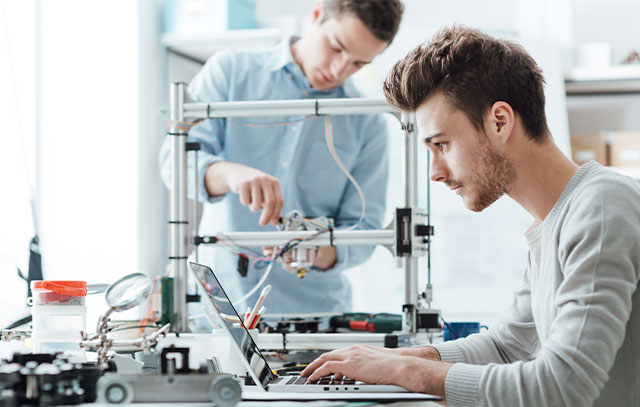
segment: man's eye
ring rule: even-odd
[[[447,144],[446,142],[438,142],[436,143],[433,144],[441,151],[445,151],[444,150]]]

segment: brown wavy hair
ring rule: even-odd
[[[323,22],[330,18],[338,18],[343,15],[350,14],[358,18],[376,38],[390,44],[398,31],[404,8],[403,3],[398,0],[325,0],[325,7],[326,13]]]
[[[549,134],[545,112],[544,78],[541,69],[523,47],[513,42],[494,38],[475,29],[454,25],[437,33],[429,43],[421,44],[393,66],[383,85],[385,96],[390,104],[404,111],[414,111],[428,98],[436,92],[442,92],[450,106],[464,113],[478,130],[483,130],[483,117],[496,101],[503,101],[508,103],[521,120],[529,138],[542,143]]]

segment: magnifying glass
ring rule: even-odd
[[[106,301],[110,308],[108,315],[114,311],[119,312],[127,310],[141,304],[150,298],[152,288],[152,284],[150,279],[145,274],[139,273],[135,273],[123,277],[111,285],[107,290],[105,296]]]

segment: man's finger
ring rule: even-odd
[[[276,209],[277,202],[275,200],[274,192],[272,186],[265,186],[263,190],[264,197],[264,201],[263,208],[259,223],[262,227],[268,223],[273,223],[274,214]]]
[[[277,180],[272,185],[273,196],[274,204],[273,214],[270,221],[271,225],[277,225],[279,221],[281,212],[284,204],[284,199],[282,194],[282,190],[280,184]]]
[[[251,187],[251,201],[249,205],[249,209],[253,212],[256,212],[261,209],[263,202],[263,198],[262,189],[259,184],[253,183]]]
[[[327,357],[328,353],[326,353],[321,355],[309,364],[308,363],[307,367],[299,374],[304,377],[308,377],[310,375],[320,366],[327,360]]]
[[[240,190],[238,192],[240,197],[240,201],[242,205],[247,206],[251,203],[251,186],[248,184],[244,184],[240,186]]]
[[[331,374],[340,372],[343,364],[341,361],[328,361],[320,367],[313,372],[309,377],[308,381],[314,382],[325,376],[327,376]]]

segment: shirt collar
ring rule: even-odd
[[[276,57],[270,67],[269,67],[271,71],[276,71],[284,68],[291,65],[296,65],[291,52],[291,44],[300,38],[298,37],[286,37],[278,44],[276,48],[277,50]]]

